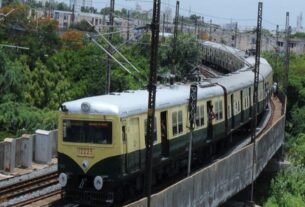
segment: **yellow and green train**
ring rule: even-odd
[[[93,203],[103,202],[110,205],[122,200],[126,194],[143,192],[145,161],[145,141],[148,95],[147,90],[137,90],[85,98],[68,102],[62,104],[59,121],[58,156],[59,179],[67,197],[74,198],[83,202],[89,201]],[[220,142],[226,142],[230,134],[236,130],[246,125],[251,119],[254,74],[251,67],[245,66],[235,72],[215,78],[209,79],[198,83],[197,111],[195,121],[195,128],[193,134],[193,153],[196,158],[202,160],[206,159],[211,152],[210,147]],[[187,148],[189,140],[188,115],[188,103],[190,84],[176,84],[169,86],[158,86],[156,96],[155,133],[153,156],[153,172],[154,184],[163,177],[186,170]],[[258,113],[262,114],[265,110],[270,96],[273,75],[271,67],[265,60],[261,58],[258,100]],[[209,125],[208,109],[212,106],[215,116]],[[254,57],[245,58],[249,65],[254,65]]]

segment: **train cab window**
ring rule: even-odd
[[[197,106],[196,113],[196,127],[204,126],[204,105],[199,105],[201,106]]]
[[[157,121],[155,116],[154,121],[154,135],[153,142],[156,143],[157,141],[157,129],[156,125]],[[147,135],[147,119],[145,119],[144,122],[144,132],[146,138]]]
[[[177,111],[179,112],[173,112],[172,115],[172,126],[173,136],[174,136],[183,132],[183,120],[182,111]]]
[[[64,120],[63,123],[63,141],[66,142],[84,143],[105,144],[112,144],[112,122],[100,121],[94,121],[74,120]]]

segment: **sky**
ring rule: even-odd
[[[185,0],[180,0],[180,14],[186,16],[193,14],[204,16],[205,20],[209,21],[210,19],[217,24],[223,24],[237,21],[239,26],[246,27],[252,27],[256,25],[257,14],[258,0]],[[303,11],[303,22],[302,26],[304,27],[305,23],[305,0],[263,0],[263,28],[275,29],[277,24],[279,24],[281,29],[284,29],[285,25],[286,11],[290,12],[290,24],[292,27],[296,27],[297,17]],[[120,9],[124,7],[128,9],[134,9],[137,3],[140,5],[142,9],[147,10],[152,9],[153,5],[152,0],[115,0],[115,5],[116,9]],[[172,8],[173,15],[175,11],[176,0],[161,0],[161,9],[165,9],[167,7]],[[109,5],[110,0],[93,0],[93,7],[102,8]]]

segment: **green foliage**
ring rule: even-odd
[[[272,195],[265,204],[264,206],[269,207],[277,206],[284,207],[301,207],[305,206],[305,179],[304,181],[305,173],[305,168],[303,167],[299,166],[297,167],[292,167],[287,169],[287,170],[280,172],[278,176],[272,182],[271,186]]]
[[[0,102],[11,101],[23,101],[25,98],[25,94],[24,92],[26,88],[27,90],[28,72],[28,68],[18,61],[11,62],[8,58],[6,54],[4,54],[0,49],[0,95],[1,93]]]
[[[81,10],[82,12],[91,13],[97,13],[97,9],[93,7],[83,7],[82,5]]]
[[[287,192],[283,192],[282,196],[283,196],[279,202],[275,197],[273,197],[269,198],[265,204],[264,203],[264,207],[303,207],[305,206],[305,202],[302,200],[301,196],[298,195],[298,196],[291,195],[291,194]]]
[[[301,32],[297,32],[291,36],[293,37],[291,38],[305,39],[305,33]]]
[[[34,107],[32,107],[26,104],[22,104],[11,102],[7,102],[0,105],[0,131],[4,131],[12,135],[18,136],[24,133],[33,133],[37,128],[48,130],[56,128],[57,124],[57,112],[54,112],[46,110],[40,110]],[[7,134],[2,133],[2,136],[7,135]]]
[[[81,20],[83,21],[78,22],[71,26],[72,29],[76,29],[81,31],[94,32],[94,28],[88,24],[86,20]]]
[[[58,22],[48,18],[35,19],[28,15],[29,7],[17,3],[0,9],[4,14],[14,8],[16,10],[0,23],[0,34],[2,43],[28,47],[29,51],[18,51],[7,48],[0,51],[0,133],[9,133],[2,136],[15,135],[25,131],[30,133],[37,128],[49,129],[55,127],[55,116],[53,110],[57,111],[60,104],[64,102],[84,97],[104,94],[105,88],[105,79],[108,60],[107,54],[89,40],[83,38],[82,32],[76,31],[69,31],[60,37],[57,31]],[[142,88],[147,85],[150,56],[150,35],[146,34],[136,42],[130,42],[126,43],[119,33],[115,33],[111,41],[121,52],[140,72],[136,72],[117,52],[112,51],[113,56],[124,64],[132,74],[128,74],[125,70],[110,58],[111,72],[111,91],[121,91]],[[177,57],[174,61],[181,78],[189,73],[187,69],[197,64],[199,55],[196,38],[179,35],[177,49]],[[160,49],[160,55],[161,59],[159,63],[164,71],[170,71],[173,66],[173,59],[172,48],[173,40],[169,39]],[[72,26],[76,29],[93,32],[92,28],[84,21]],[[148,19],[147,13],[135,11],[130,14],[130,18]],[[50,3],[49,7],[68,11],[65,4]],[[116,16],[127,16],[127,10],[115,11]],[[107,48],[108,44],[101,38],[95,39],[102,45]],[[41,5],[32,0],[29,4],[36,8]],[[101,11],[104,15],[109,14],[109,8],[105,8]]]
[[[290,159],[293,163],[297,165],[301,165],[305,166],[305,134],[303,133],[299,133],[297,136],[293,137],[288,140],[288,146],[289,146],[287,154]],[[304,115],[305,114],[301,115],[304,116]],[[304,133],[304,130],[303,131]]]
[[[188,76],[193,68],[195,68],[200,62],[200,56],[201,52],[197,41],[194,36],[184,35],[179,35],[178,40],[176,46],[177,56],[175,59],[173,52],[173,45],[174,43],[173,38],[168,39],[164,44],[164,47],[160,47],[159,54],[159,63],[161,67],[161,71],[165,73],[170,72],[173,67],[176,67],[176,75],[181,78]]]
[[[304,181],[305,173],[305,133],[304,135],[305,127],[304,119],[305,121],[305,79],[304,75],[305,69],[305,55],[298,55],[292,54],[290,60],[289,74],[287,95],[288,101],[286,127],[286,141],[285,146],[286,156],[294,165],[299,167],[292,167],[282,172],[273,180],[272,184],[271,195],[264,206],[270,207],[277,206],[284,207],[305,206],[305,179]],[[264,56],[271,65],[275,73],[274,78],[278,83],[283,83],[284,57],[283,53],[278,56],[274,53],[264,53]]]

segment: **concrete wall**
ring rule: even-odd
[[[14,140],[16,140],[16,146],[15,155],[16,153],[15,160],[15,165],[16,167],[20,167],[21,165],[21,150],[22,138],[18,138]]]
[[[3,170],[4,170],[4,158],[3,160],[4,156],[4,143],[2,142],[0,142],[0,171]]]
[[[151,207],[169,207],[173,206],[177,207],[194,206],[217,206],[224,202],[231,197],[250,184],[252,179],[253,144],[252,144],[218,161],[185,179],[152,196],[151,201]],[[259,175],[268,162],[280,147],[283,143],[284,137],[284,132],[285,118],[283,115],[278,122],[273,125],[274,126],[260,136],[256,141],[256,150],[255,178]],[[141,200],[127,206],[129,207],[146,207],[146,198]]]
[[[46,164],[50,162],[52,158],[57,156],[57,130],[49,131],[37,130],[37,133],[34,135],[22,135],[22,137],[13,139],[11,138],[6,138],[4,142],[0,142],[0,171],[4,171],[13,172],[15,167],[30,168],[32,167],[32,162],[34,161],[39,163]]]
[[[57,151],[58,135],[58,130],[52,130],[51,132],[50,130],[50,135],[52,147],[52,157],[57,157]]]

